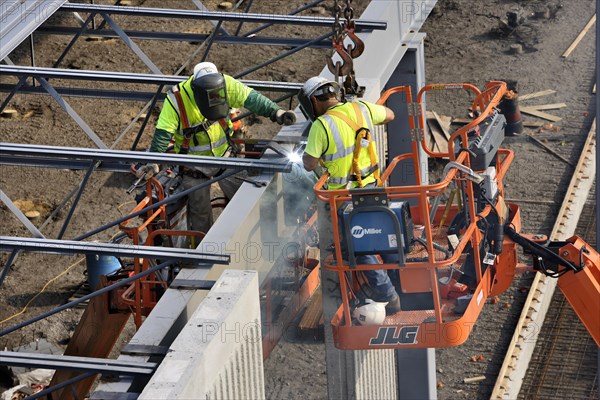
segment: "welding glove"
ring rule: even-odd
[[[142,178],[142,177],[146,180],[150,179],[151,177],[155,175],[159,172],[159,168],[158,164],[153,163],[149,163],[141,166],[137,169],[135,174],[137,178]]]
[[[296,116],[294,112],[290,110],[285,111],[282,109],[278,109],[271,117],[272,122],[276,122],[281,125],[291,125],[295,123],[296,121]]]

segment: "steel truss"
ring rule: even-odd
[[[18,77],[16,85],[1,84],[0,91],[9,93],[0,106],[0,111],[6,107],[15,93],[49,94],[80,127],[99,149],[82,149],[0,143],[0,165],[11,165],[76,169],[87,170],[81,183],[66,197],[61,206],[76,196],[58,240],[48,239],[30,222],[0,189],[0,198],[36,238],[0,237],[0,251],[13,250],[0,275],[0,285],[19,251],[51,251],[63,253],[107,254],[125,256],[159,256],[166,259],[185,259],[213,263],[227,263],[228,256],[152,248],[91,243],[80,241],[122,221],[143,213],[216,181],[212,180],[99,228],[86,233],[70,241],[60,240],[81,195],[92,173],[96,170],[122,172],[129,171],[129,164],[133,161],[188,165],[218,166],[228,169],[221,177],[231,176],[240,169],[253,169],[269,173],[289,170],[291,166],[280,159],[242,160],[194,157],[110,150],[68,103],[63,96],[134,100],[148,102],[131,124],[135,123],[140,115],[164,99],[164,88],[186,79],[179,75],[164,75],[157,66],[131,39],[202,42],[206,45],[202,60],[206,59],[213,43],[291,47],[278,56],[235,75],[240,78],[306,48],[330,48],[330,31],[312,39],[282,38],[255,35],[272,24],[289,24],[331,28],[334,19],[292,16],[323,1],[317,0],[286,15],[274,15],[243,13],[208,12],[198,0],[192,0],[200,11],[78,4],[51,3],[59,7],[48,11],[46,18],[56,11],[74,13],[81,26],[72,28],[45,26],[35,30],[39,34],[73,35],[72,39],[52,68],[36,68],[33,45],[31,40],[32,67],[14,66],[7,55],[39,26],[32,23],[25,24],[20,32],[1,31],[0,35],[13,35],[10,50],[4,47],[0,57],[7,65],[0,66],[0,75]],[[114,38],[119,37],[146,65],[152,74],[88,71],[59,69],[61,62],[80,37],[89,35]],[[56,359],[46,356],[1,352],[0,364],[33,366],[40,365],[87,371],[81,375],[37,394],[33,399],[104,371],[151,375],[157,365],[150,363],[128,363],[87,358],[64,358]],[[113,19],[114,15],[206,20],[211,21],[215,27],[212,34],[183,34],[175,32],[154,32],[124,29]],[[156,92],[54,87],[50,82],[52,79],[113,82],[157,86]],[[173,261],[167,261],[144,272],[90,294],[19,325],[0,332],[1,336],[100,294],[171,265]],[[279,102],[296,94],[301,84],[281,82],[267,82],[244,80],[247,85],[258,90],[284,93]],[[368,32],[387,29],[386,23],[372,20],[356,20],[356,32]],[[20,3],[26,3],[29,11],[44,8],[44,1],[28,0]],[[265,24],[240,35],[242,24],[251,22]],[[239,23],[235,34],[231,34],[221,26],[226,21]],[[142,134],[151,114],[147,112],[132,149]],[[303,127],[290,128],[287,133],[299,134]],[[104,21],[95,27],[95,18],[98,14]],[[78,13],[88,13],[84,20]],[[184,71],[185,63],[177,73]],[[130,124],[121,135],[131,128]]]

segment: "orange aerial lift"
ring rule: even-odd
[[[600,256],[578,236],[563,242],[549,242],[545,236],[521,234],[521,219],[519,206],[505,201],[503,180],[514,157],[513,152],[500,147],[507,122],[498,107],[512,95],[504,82],[494,81],[487,83],[483,91],[470,84],[450,84],[428,85],[419,90],[413,112],[408,117],[413,135],[412,152],[394,158],[381,176],[382,187],[344,190],[326,190],[327,174],[323,175],[314,187],[317,198],[329,205],[334,249],[324,260],[323,267],[336,272],[339,278],[342,303],[331,321],[335,345],[341,349],[427,348],[456,346],[466,341],[488,297],[500,294],[509,287],[516,273],[533,269],[558,278],[558,285],[596,342],[600,347]],[[465,89],[474,93],[473,119],[450,136],[447,153],[436,152],[429,148],[424,138],[425,126],[423,97],[428,91]],[[366,324],[353,317],[354,308],[364,303],[360,282],[361,270],[385,269],[392,280],[401,299],[401,311],[373,324]],[[417,183],[421,183],[419,145],[429,157],[447,160],[442,181],[432,184],[405,186],[385,186],[388,179],[400,161],[411,160]],[[392,94],[404,94],[407,104],[413,104],[410,86],[388,89],[377,103],[383,104]],[[522,266],[518,261],[517,244],[533,257],[533,267]],[[356,264],[356,255],[379,254],[381,264]]]

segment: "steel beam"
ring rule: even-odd
[[[131,163],[155,163],[167,165],[181,165],[191,167],[199,166],[220,168],[236,170],[266,170],[272,172],[289,172],[293,165],[285,158],[264,159],[256,160],[252,159],[225,157],[216,157],[163,153],[115,150],[109,149],[97,149],[62,147],[5,143],[0,143],[0,165],[10,163],[10,165],[26,165],[44,167],[56,167],[73,165],[76,169],[89,168],[89,161],[99,161],[112,163],[120,165],[114,169],[104,169],[122,172],[129,171]],[[49,160],[55,160],[54,164],[42,165]]]
[[[60,79],[102,81],[123,83],[127,83],[159,85],[174,85],[186,80],[188,76],[147,74],[119,72],[63,69],[20,66],[0,65],[0,76],[5,75],[23,77],[30,77],[50,79]],[[303,83],[278,82],[251,80],[241,80],[241,82],[252,88],[265,91],[284,92],[299,91],[302,87]]]
[[[156,96],[157,92],[142,92],[124,91],[82,88],[60,87],[54,87],[57,93],[64,97],[76,97],[101,99],[149,102]],[[25,94],[46,95],[48,94],[42,87],[24,86],[20,83],[16,85],[0,84],[0,92],[8,92],[12,94],[12,92]],[[157,100],[162,102],[167,95],[164,93],[159,93]],[[13,96],[9,94],[9,102]],[[4,108],[0,105],[0,112]],[[26,78],[22,78],[24,83]],[[3,105],[9,103],[5,102]]]
[[[131,7],[85,4],[66,3],[58,11],[102,13],[136,16],[206,20],[261,23],[312,26],[330,28],[334,23],[334,17],[317,17],[265,14],[230,12],[219,12],[173,9],[159,8]],[[366,32],[374,30],[385,30],[387,27],[387,23],[383,21],[371,20],[362,20],[360,19],[355,22],[357,32]]]
[[[133,42],[118,24],[106,13],[101,14],[105,21],[109,24],[112,29],[121,39],[144,63],[151,71],[155,74],[161,75],[163,73],[160,70],[150,59],[135,42]]]
[[[169,259],[181,261],[211,263],[220,264],[228,264],[230,260],[230,256],[226,255],[218,255],[199,252],[193,249],[163,247],[159,246],[129,245],[109,243],[46,239],[40,238],[32,238],[0,236],[0,251],[4,251],[21,250],[33,252],[67,254],[88,254],[111,255],[118,257],[127,257]]]
[[[157,363],[149,362],[143,362],[127,361],[98,358],[91,358],[71,356],[46,354],[4,351],[0,351],[0,365],[5,365],[18,366],[28,368],[38,368],[62,370],[72,370],[91,371],[101,373],[109,373],[129,375],[152,375],[157,367]]]
[[[304,45],[312,41],[312,39],[290,38],[262,36],[223,36],[217,35],[214,40],[216,43],[227,44],[249,45],[270,46],[284,46],[284,47]],[[188,42],[204,42],[210,35],[206,34],[202,34],[171,32],[159,32],[132,30],[124,30],[125,34],[132,39],[149,40],[181,41]],[[66,27],[60,26],[42,26],[35,32],[39,34],[76,35],[81,31],[81,28]],[[89,29],[79,35],[109,38],[119,38],[113,31],[105,29]],[[330,49],[332,45],[330,40],[322,40],[318,42],[312,42],[309,47]]]

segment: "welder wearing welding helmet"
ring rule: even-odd
[[[228,148],[225,132],[232,122],[228,120],[230,108],[245,108],[258,115],[270,118],[273,122],[289,125],[295,123],[295,112],[282,110],[277,104],[229,75],[219,73],[215,65],[209,62],[202,62],[195,66],[193,75],[183,82],[176,85],[169,91],[158,120],[150,151],[164,152],[173,137],[175,141],[175,152],[207,156],[223,156]],[[188,144],[184,145],[184,134],[191,136]]]
[[[175,153],[203,156],[226,156],[230,147],[230,142],[227,136],[233,127],[229,116],[232,108],[244,108],[260,116],[267,117],[281,125],[290,125],[296,122],[295,112],[284,110],[268,98],[228,75],[220,73],[215,65],[209,62],[201,62],[195,66],[193,73],[187,80],[176,85],[168,92],[158,119],[154,136],[150,148],[150,152],[165,152],[173,139]],[[210,187],[192,192],[188,199],[191,229],[206,232],[212,224],[212,214],[210,202]],[[183,169],[183,184],[186,188],[219,175],[223,170],[219,168],[196,167]],[[242,182],[240,179],[224,179],[218,182],[227,197],[231,198]],[[151,164],[139,168],[135,175],[148,177],[158,170],[157,166]]]

